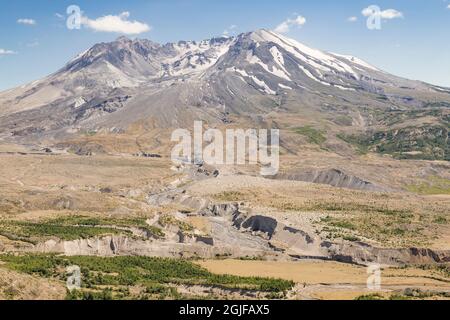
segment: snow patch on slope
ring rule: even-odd
[[[327,82],[321,80],[314,76],[309,70],[304,67],[300,65],[297,66],[308,76],[308,77],[317,82],[323,85],[327,86],[331,86],[337,88],[341,90],[348,91],[356,91],[355,89],[335,84],[331,84]]]
[[[338,57],[343,58],[353,63],[361,66],[368,69],[376,71],[380,71],[379,69],[371,65],[363,60],[353,56],[348,55],[344,55],[333,53],[332,54]]]
[[[320,80],[314,76],[311,72],[301,65],[298,65],[298,66],[308,77],[317,82],[327,86],[331,86],[332,85],[328,83],[321,80]]]
[[[170,75],[186,75],[194,73],[199,73],[203,72],[212,66],[226,53],[227,53],[234,40],[230,38],[225,41],[213,44],[208,41],[194,42],[184,42],[172,45],[176,52],[175,56],[165,60],[164,63],[168,65],[168,71]]]
[[[341,61],[334,57],[319,50],[308,47],[301,43],[270,31],[265,30],[261,30],[252,34],[253,41],[273,42],[299,59],[315,68],[326,72],[330,72],[333,69],[343,73],[348,73],[358,79],[358,75],[351,66]]]
[[[290,90],[292,90],[292,88],[288,86],[282,85],[284,84],[279,83],[278,86],[283,89]]]
[[[292,81],[291,79],[285,70],[282,70],[272,66],[272,70],[256,56],[250,51],[247,54],[247,61],[251,64],[257,64],[261,66],[266,71],[280,78],[282,78],[288,81]]]
[[[231,68],[231,70],[237,73],[243,77],[249,78],[253,80],[254,83],[262,89],[261,91],[271,95],[276,95],[276,92],[269,87],[265,82],[257,78],[256,76],[250,75],[244,70],[242,70],[235,68]]]
[[[270,52],[272,55],[276,64],[284,71],[284,73],[290,76],[290,73],[286,70],[285,65],[285,63],[283,55],[278,49],[276,46],[272,46],[274,47],[270,48]]]

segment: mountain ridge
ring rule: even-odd
[[[39,141],[47,139],[59,141],[78,134],[102,131],[123,132],[142,120],[152,123],[151,127],[165,129],[191,126],[194,120],[204,120],[213,126],[242,121],[258,126],[264,124],[271,113],[300,117],[314,112],[313,122],[323,118],[329,121],[341,116],[351,117],[355,129],[367,131],[373,122],[374,112],[394,111],[407,112],[436,106],[441,109],[450,103],[450,89],[440,87],[391,75],[353,56],[330,53],[311,48],[297,41],[265,29],[253,32],[243,33],[235,37],[218,37],[200,41],[181,41],[174,43],[160,44],[144,39],[129,39],[123,36],[112,42],[97,44],[71,60],[61,69],[45,78],[15,89],[0,93],[0,138],[9,141]]]

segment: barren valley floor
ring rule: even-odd
[[[167,158],[146,158],[127,155],[106,155],[80,156],[67,153],[39,154],[19,149],[0,154],[0,299],[62,299],[66,298],[131,299],[227,298],[248,299],[444,299],[450,296],[450,280],[449,273],[450,199],[447,194],[425,195],[406,191],[375,192],[332,187],[328,185],[281,179],[265,179],[247,170],[225,167],[216,169],[205,167],[174,167]],[[68,293],[65,286],[67,275],[64,269],[69,265],[81,266],[83,285],[79,291]],[[367,264],[378,263],[382,268],[382,289],[374,291],[367,290]]]

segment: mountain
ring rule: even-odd
[[[259,30],[232,37],[222,37],[201,41],[183,41],[161,45],[148,40],[120,38],[113,42],[97,44],[76,57],[55,73],[43,79],[0,94],[0,138],[8,141],[37,142],[44,140],[60,141],[83,132],[125,132],[136,123],[145,121],[150,128],[163,128],[192,127],[192,120],[199,119],[218,125],[245,120],[261,126],[272,112],[298,117],[305,117],[315,121],[322,118],[344,128],[339,134],[348,144],[355,141],[354,133],[358,130],[365,134],[365,147],[376,148],[393,134],[376,141],[369,136],[381,127],[386,133],[387,115],[403,114],[402,124],[406,127],[421,117],[435,117],[432,123],[445,129],[437,135],[443,135],[444,145],[448,143],[448,112],[450,104],[450,89],[401,78],[387,73],[355,57],[316,50],[269,30]],[[430,134],[428,130],[419,136]]]

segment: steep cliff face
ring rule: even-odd
[[[324,259],[356,264],[367,265],[374,263],[389,266],[446,263],[450,262],[450,251],[418,248],[378,248],[362,242],[351,243],[346,241],[336,242],[324,241],[316,234],[309,229],[304,230],[286,225],[269,216],[258,215],[243,213],[238,210],[228,210],[231,206],[220,210],[213,206],[209,212],[209,221],[212,226],[210,236],[191,236],[175,230],[172,237],[167,235],[160,239],[138,239],[123,235],[98,237],[89,239],[81,239],[70,241],[49,240],[31,247],[23,248],[26,252],[59,253],[70,256],[84,255],[91,256],[124,256],[135,255],[157,257],[198,257],[207,259],[219,256],[226,256],[232,258],[257,257],[287,257],[303,259]]]

